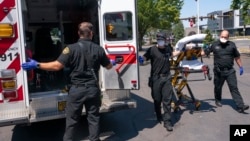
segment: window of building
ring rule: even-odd
[[[222,15],[224,16],[223,19],[223,27],[226,28],[234,28],[234,17],[233,13],[234,15],[233,11],[228,11],[230,12],[226,12]]]

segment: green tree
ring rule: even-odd
[[[250,15],[249,11],[250,7],[250,0],[232,0],[231,6],[230,7],[235,10],[236,9],[241,9],[243,20],[244,18],[244,23],[245,25],[250,24]]]
[[[208,30],[205,30],[206,35],[207,34],[204,40],[203,41],[204,45],[210,45],[214,40],[214,38],[213,38],[211,33],[210,30],[206,29]]]
[[[164,29],[168,30],[172,28],[171,27],[173,23],[177,23],[179,21],[180,13],[183,3],[184,0],[138,0],[137,4],[138,10],[138,23],[139,43],[139,50],[141,50],[142,41],[143,37],[150,28]]]
[[[180,20],[178,23],[174,25],[172,30],[173,32],[174,37],[174,41],[173,44],[176,44],[177,41],[181,39],[185,36],[184,33],[185,35],[184,26],[183,24]]]

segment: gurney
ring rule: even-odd
[[[212,78],[209,71],[209,66],[203,63],[202,56],[201,57],[202,48],[202,44],[199,43],[203,40],[195,41],[191,39],[193,38],[188,37],[189,40],[185,40],[186,42],[190,42],[190,41],[195,42],[197,43],[188,44],[188,43],[183,46],[187,48],[180,52],[180,53],[177,57],[170,60],[171,62],[172,82],[173,89],[175,96],[175,100],[172,101],[171,106],[175,113],[176,112],[180,110],[180,106],[184,106],[188,104],[194,104],[195,108],[195,110],[199,110],[201,104],[200,100],[197,100],[194,95],[189,84],[189,82],[194,81],[200,81],[211,80]],[[203,75],[202,79],[197,79],[189,80],[188,78],[191,73],[199,73]],[[183,89],[186,87],[189,94],[189,95],[183,93]]]

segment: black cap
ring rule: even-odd
[[[166,40],[166,33],[162,32],[158,32],[156,35],[157,40]]]

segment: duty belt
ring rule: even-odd
[[[220,71],[227,71],[232,69],[232,66],[231,68],[223,67],[225,68],[221,67],[223,68],[219,67]]]
[[[155,76],[166,77],[170,74],[168,73],[164,74],[159,74]]]
[[[82,84],[74,84],[71,86],[80,87],[93,87],[98,85],[94,84],[91,84],[86,83]]]

